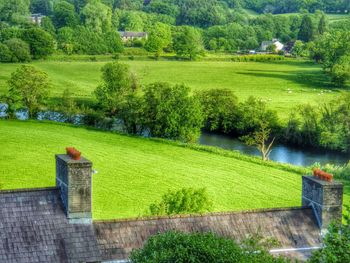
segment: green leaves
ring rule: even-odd
[[[312,263],[317,263],[321,262],[328,263],[337,263],[350,262],[350,220],[349,216],[345,216],[346,221],[344,225],[339,225],[333,224],[328,228],[328,232],[325,237],[323,241],[325,246],[320,250],[314,253],[309,262]],[[349,207],[347,207],[347,208],[349,212]]]
[[[103,83],[97,87],[95,91],[95,95],[100,105],[103,109],[107,111],[111,114],[115,114],[118,110],[120,108],[120,104],[124,102],[125,96],[133,92],[133,79],[129,69],[128,65],[115,62],[112,63],[108,63],[101,69],[102,73],[102,77]]]
[[[199,56],[203,54],[204,50],[201,34],[197,29],[188,26],[185,26],[177,28],[177,32],[175,32],[173,39],[173,47],[177,55],[181,57],[187,58],[191,60],[194,60]]]
[[[200,214],[210,211],[213,205],[211,201],[205,188],[198,189],[188,188],[184,188],[178,191],[169,192],[162,197],[162,201],[157,204],[150,204],[150,211],[151,215],[164,215],[187,214],[193,213]]]
[[[186,233],[171,231],[168,232],[151,236],[142,249],[136,250],[133,251],[130,258],[133,263],[199,263],[239,263],[243,262],[250,263],[264,263],[291,262],[287,259],[274,257],[268,253],[264,247],[258,245],[260,252],[249,247],[242,248],[234,241],[230,239],[222,237],[212,233]]]
[[[190,93],[190,89],[183,85],[178,85],[172,86],[167,83],[154,83],[146,87],[144,98],[145,102],[144,115],[144,123],[147,128],[149,128],[150,132],[153,137],[165,138],[187,142],[192,142],[197,140],[200,134],[200,130],[203,124],[203,116],[200,103],[197,99],[189,95]]]
[[[350,32],[346,31],[333,31],[330,33],[323,34],[325,35],[317,41],[313,51],[313,57],[319,61],[323,65],[324,71],[330,75],[334,84],[338,86],[344,86],[349,79],[350,81]]]
[[[9,90],[8,97],[8,101],[10,105],[16,105],[16,108],[21,107],[27,107],[29,112],[30,117],[44,104],[48,94],[48,89],[50,85],[48,77],[46,73],[37,69],[32,66],[23,65],[10,75],[12,76],[8,81]]]

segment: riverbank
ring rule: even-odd
[[[315,163],[320,163],[321,165],[330,164],[338,165],[342,166],[348,163],[350,159],[349,154],[334,151],[330,151],[309,147],[295,147],[278,143],[273,146],[270,158],[272,161],[294,165],[308,167]],[[228,150],[236,150],[243,154],[253,156],[261,156],[260,152],[255,147],[247,145],[238,139],[227,135],[204,132],[203,131],[198,142],[203,145],[219,147]]]

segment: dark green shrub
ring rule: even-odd
[[[142,249],[134,250],[131,254],[130,259],[132,263],[147,263],[151,262],[156,263],[227,263],[239,263],[243,262],[250,263],[274,263],[291,262],[287,259],[279,258],[275,258],[267,252],[265,248],[260,246],[256,247],[255,242],[251,248],[248,241],[247,243],[249,247],[243,246],[243,248],[232,240],[209,233],[184,233],[171,231],[150,237]]]
[[[263,54],[261,55],[247,55],[235,56],[231,57],[231,61],[236,62],[263,62],[276,61],[280,61],[285,59],[285,57],[280,55]]]
[[[13,38],[4,42],[4,43],[9,49],[12,53],[11,63],[12,62],[29,62],[31,59],[30,51],[29,46],[27,43],[20,39],[14,38]]]
[[[37,59],[44,58],[50,55],[54,52],[54,40],[52,36],[47,32],[39,28],[30,28],[32,29],[25,30],[22,37],[29,45],[32,56]]]
[[[12,62],[12,59],[13,55],[11,51],[8,47],[7,45],[0,43],[0,62]]]
[[[198,99],[190,95],[190,89],[183,85],[177,85],[173,86],[167,83],[156,83],[148,85],[145,89],[145,93],[144,97],[145,101],[144,118],[145,126],[149,128],[151,135],[154,137],[164,138],[186,142],[193,142],[197,140],[200,134],[200,131],[203,125],[203,117],[202,108]]]
[[[214,89],[210,90],[199,91],[196,95],[197,95],[202,106],[205,120],[205,128],[210,131],[229,132],[232,130],[232,123],[236,122],[238,118],[238,98],[234,95],[232,91],[225,89]]]
[[[210,211],[212,207],[212,204],[205,188],[198,189],[188,188],[188,189],[184,188],[178,191],[169,191],[167,194],[163,195],[161,202],[154,204],[150,204],[150,211],[151,215],[170,215],[179,214],[200,213],[204,213]]]
[[[324,244],[323,248],[322,248],[314,253],[313,254],[308,263],[317,263],[321,262],[328,263],[341,263],[350,262],[350,218],[349,214],[345,216],[345,221],[346,221],[344,225],[339,225],[333,224],[328,228],[328,232],[323,240]],[[350,212],[348,206],[348,212]]]

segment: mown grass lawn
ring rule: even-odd
[[[209,61],[186,62],[182,61],[132,61],[128,60],[123,62],[129,64],[138,77],[141,84],[147,84],[158,81],[177,83],[183,83],[191,87],[193,91],[205,89],[220,88],[226,88],[232,90],[242,101],[251,95],[264,100],[286,120],[291,108],[300,104],[309,103],[314,104],[328,101],[340,92],[333,88],[319,66],[305,61],[290,60],[270,63]],[[100,69],[107,62],[84,62],[80,61],[70,62],[46,61],[32,62],[32,64],[48,73],[52,83],[51,97],[60,97],[64,89],[69,88],[76,97],[84,99],[91,99],[95,88],[99,83],[101,74]],[[0,64],[0,94],[6,91],[6,81],[19,64]]]
[[[144,215],[151,203],[160,200],[161,196],[169,189],[175,190],[184,187],[206,187],[214,203],[214,211],[226,211],[248,209],[278,207],[299,206],[301,201],[301,178],[300,174],[289,172],[218,154],[191,149],[152,140],[69,126],[49,123],[9,121],[0,121],[0,182],[3,189],[55,186],[55,162],[54,155],[58,153],[64,153],[66,146],[74,146],[81,150],[84,156],[91,160],[94,164],[94,168],[98,171],[93,180],[93,215],[95,219],[105,219],[135,217]]]

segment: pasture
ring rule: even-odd
[[[150,204],[160,200],[161,196],[169,189],[173,190],[185,187],[206,187],[214,205],[214,211],[225,211],[262,208],[295,206],[300,205],[301,195],[301,176],[296,172],[290,172],[281,169],[277,166],[267,166],[241,158],[183,147],[175,143],[167,143],[160,141],[128,136],[58,124],[34,122],[0,121],[0,182],[3,189],[10,189],[55,186],[55,162],[54,155],[58,153],[65,153],[65,146],[73,146],[82,151],[83,155],[94,163],[94,168],[99,172],[93,176],[93,219],[106,219],[135,217],[145,215]]]
[[[319,65],[310,62],[299,60],[288,60],[276,62],[251,62],[205,61],[188,62],[184,61],[126,60],[122,62],[130,65],[131,70],[135,72],[141,85],[160,81],[174,83],[182,83],[191,87],[193,91],[216,88],[224,88],[232,90],[241,101],[251,96],[255,96],[267,102],[270,107],[278,111],[279,115],[285,119],[292,108],[300,104],[308,103],[313,104],[325,102],[335,97],[340,92],[330,84],[328,77],[324,75]],[[48,61],[36,61],[31,64],[48,73],[52,83],[51,92],[51,97],[60,97],[65,88],[69,88],[76,98],[88,100],[92,98],[94,89],[99,85],[101,74],[100,69],[107,62],[74,61],[70,62]],[[19,64],[0,64],[0,93],[7,92],[6,81]]]

